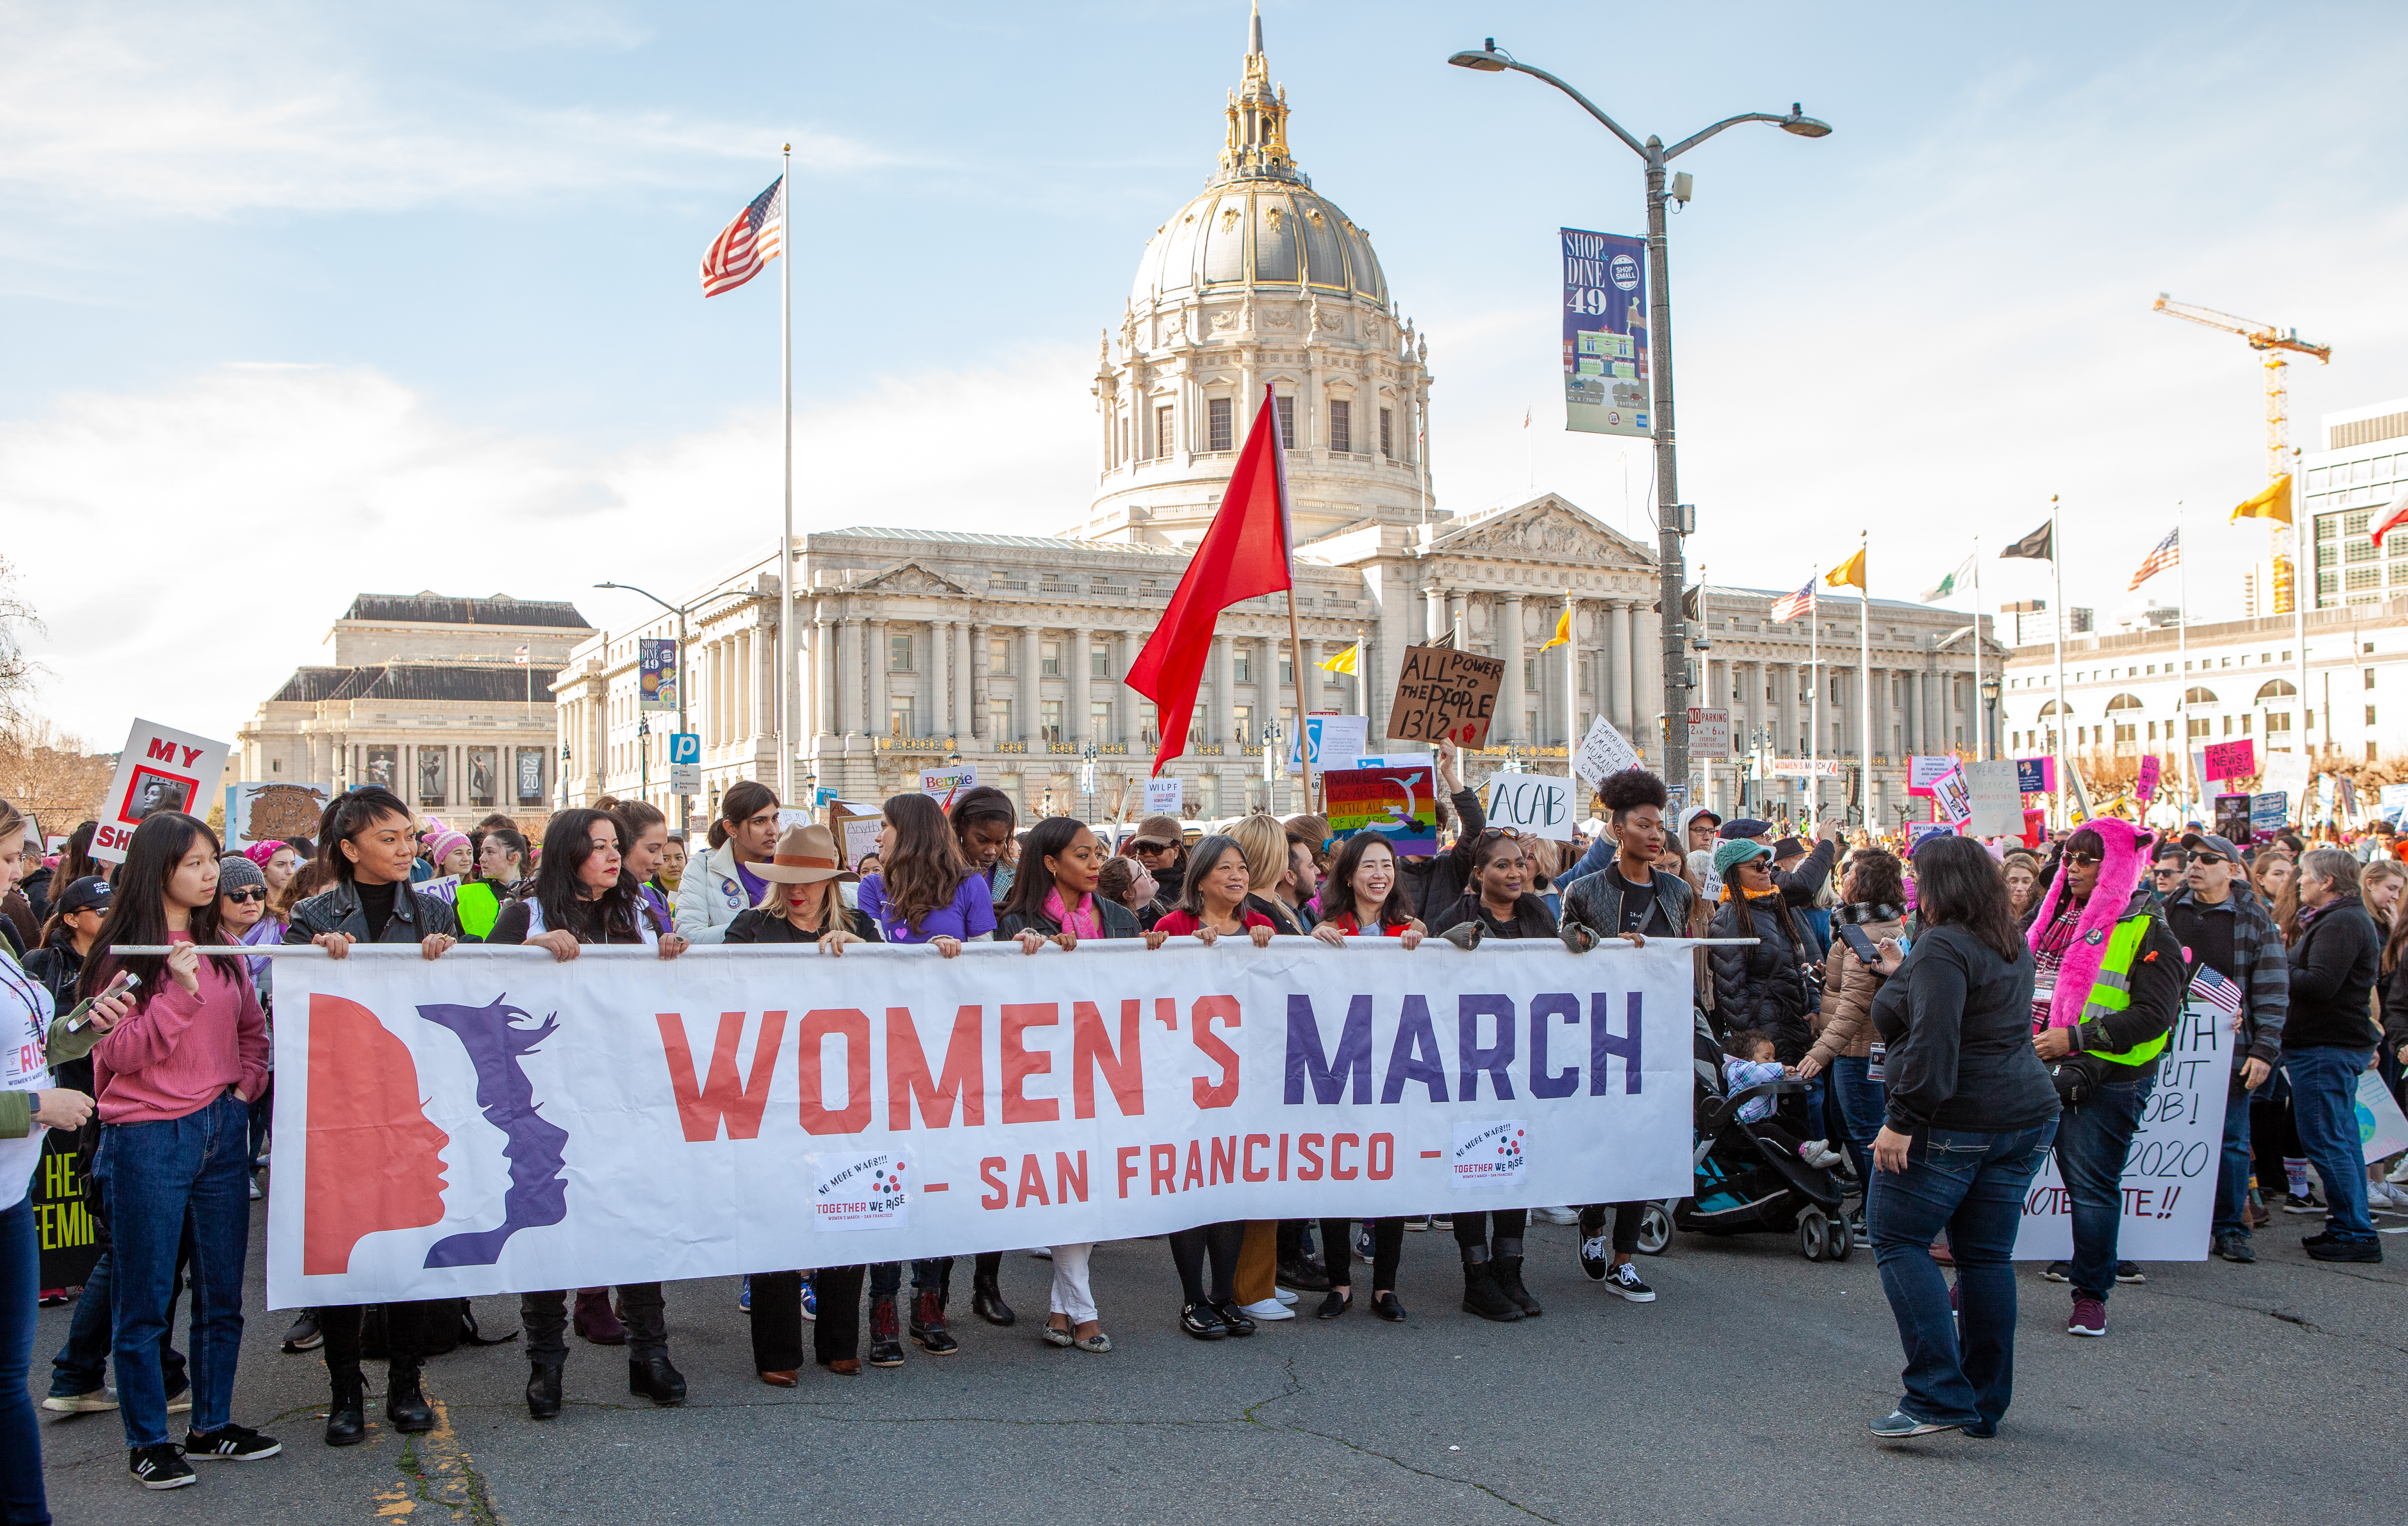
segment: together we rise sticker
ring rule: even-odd
[[[1456,1121],[1455,1145],[1449,1162],[1451,1183],[1457,1189],[1479,1189],[1517,1184],[1524,1179],[1527,1165],[1526,1125],[1521,1120],[1492,1121]]]
[[[905,1183],[907,1163],[899,1150],[881,1150],[865,1152],[822,1152],[811,1156],[814,1178],[813,1228],[824,1231],[854,1231],[908,1227],[910,1198]]]

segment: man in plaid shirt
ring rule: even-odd
[[[2211,970],[2231,983],[2240,1005],[2234,1016],[2233,1071],[2226,1111],[2222,1154],[2212,1234],[2215,1254],[2231,1262],[2255,1262],[2247,1212],[2247,1191],[2251,1167],[2248,1097],[2268,1079],[2279,1061],[2289,997],[2289,972],[2282,941],[2270,913],[2251,890],[2237,849],[2223,836],[2192,833],[2182,839],[2188,857],[2185,887],[2167,899],[2167,923],[2186,947],[2193,968],[2201,972],[2194,985],[2200,995],[2210,995],[2204,972]]]

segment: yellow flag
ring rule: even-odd
[[[1867,549],[1861,548],[1853,556],[1825,575],[1824,580],[1827,585],[1836,587],[1854,586],[1861,592],[1866,590]]]
[[[1539,649],[1543,650],[1569,643],[1570,639],[1570,612],[1568,606],[1559,612],[1555,633]]]
[[[1361,645],[1357,643],[1350,646],[1327,660],[1317,664],[1321,669],[1338,674],[1354,675],[1358,672],[1358,657]]]
[[[2244,517],[2266,519],[2286,525],[2293,523],[2291,506],[2291,476],[2286,474],[2279,477],[2258,493],[2236,506],[2229,518],[2231,521]]]

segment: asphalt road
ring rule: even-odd
[[[337,1452],[318,1439],[326,1385],[320,1358],[279,1352],[287,1315],[260,1313],[257,1259],[235,1416],[282,1438],[285,1453],[256,1464],[204,1464],[195,1488],[150,1495],[129,1479],[117,1417],[44,1418],[50,1505],[59,1522],[476,1523],[1045,1521],[1050,1522],[1660,1522],[2316,1521],[2321,1526],[2401,1519],[2394,1431],[2408,1407],[2408,1236],[2386,1236],[2389,1265],[2332,1267],[2305,1260],[2296,1219],[2259,1233],[2260,1262],[2151,1265],[2147,1286],[2116,1291],[2103,1341],[2065,1336],[2066,1290],[2024,1270],[2016,1404],[1995,1441],[1946,1435],[1885,1448],[1864,1432],[1897,1398],[1898,1341],[1868,1251],[1841,1265],[1806,1263],[1788,1239],[1675,1240],[1644,1268],[1662,1294],[1652,1306],[1625,1305],[1579,1274],[1570,1229],[1534,1227],[1527,1279],[1547,1315],[1502,1326],[1461,1315],[1455,1247],[1444,1234],[1408,1234],[1400,1291],[1410,1321],[1296,1319],[1243,1340],[1199,1345],[1179,1334],[1168,1252],[1157,1240],[1099,1247],[1094,1282],[1115,1352],[1096,1357],[1040,1343],[1048,1263],[1015,1253],[1002,1274],[1021,1324],[998,1331],[956,1309],[961,1352],[847,1380],[810,1368],[793,1391],[757,1382],[733,1278],[669,1288],[672,1354],[691,1384],[687,1406],[663,1411],[626,1395],[623,1353],[572,1341],[563,1417],[533,1423],[519,1400],[526,1367],[516,1343],[434,1359],[426,1381],[440,1420],[433,1435],[405,1439],[377,1422],[371,1442]],[[38,1394],[71,1310],[42,1313],[34,1380]],[[479,1301],[488,1333],[516,1328],[515,1299]]]

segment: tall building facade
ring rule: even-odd
[[[2377,604],[2408,594],[2408,534],[2386,536],[2384,547],[2376,548],[2369,533],[2384,508],[2408,492],[2408,397],[2322,417],[2325,449],[2301,455],[2298,503],[2315,549],[2315,609]]]

